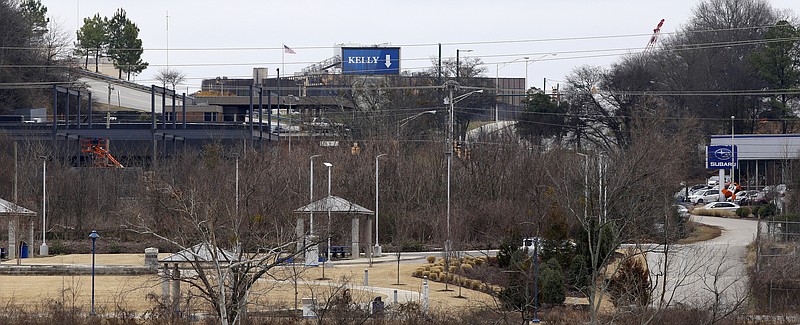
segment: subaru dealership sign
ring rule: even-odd
[[[706,169],[728,169],[737,167],[738,159],[738,155],[737,146],[723,145],[712,145],[706,147]]]
[[[373,75],[390,74],[400,74],[400,47],[390,47],[342,47],[342,74],[349,74]]]

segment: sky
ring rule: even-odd
[[[443,58],[454,58],[458,48],[461,57],[480,58],[485,64],[487,77],[527,77],[528,85],[541,88],[546,77],[548,87],[554,87],[574,69],[582,65],[609,66],[623,55],[643,51],[660,19],[666,19],[660,33],[665,36],[677,30],[688,21],[698,0],[567,0],[547,1],[535,0],[515,1],[439,0],[369,1],[295,0],[291,1],[233,0],[221,1],[189,0],[42,0],[52,21],[61,25],[73,39],[84,18],[99,14],[110,18],[119,7],[126,10],[128,18],[138,25],[144,49],[143,60],[151,65],[135,81],[149,86],[158,70],[169,67],[186,73],[185,89],[189,92],[198,91],[201,80],[218,77],[251,78],[253,67],[268,67],[270,77],[274,77],[277,69],[292,74],[311,64],[333,57],[337,44],[369,46],[379,44],[401,48],[401,70],[417,71],[432,66],[431,59],[437,57],[441,43]],[[800,0],[770,0],[773,7],[800,13]],[[295,50],[296,54],[284,54],[283,44]]]

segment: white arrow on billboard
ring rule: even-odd
[[[388,69],[391,65],[391,58],[390,54],[387,54],[385,58],[385,65]]]

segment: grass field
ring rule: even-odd
[[[331,280],[316,280],[322,277],[321,267],[304,268],[300,266],[276,268],[272,273],[277,280],[266,278],[255,286],[250,300],[258,305],[282,308],[293,308],[295,299],[292,273],[298,272],[298,298],[315,296],[322,303],[340,284],[363,285],[364,269],[369,270],[369,285],[375,287],[421,292],[422,280],[410,276],[419,264],[411,263],[400,265],[400,285],[397,285],[397,263],[376,263],[370,268],[364,259],[365,264],[336,265],[325,269],[325,276]],[[12,276],[2,275],[0,279],[0,303],[36,307],[49,299],[62,302],[68,306],[80,306],[88,310],[91,300],[91,276]],[[161,295],[161,285],[158,275],[141,276],[95,276],[96,309],[112,312],[118,308],[141,313],[153,307],[154,303],[147,299],[148,294]],[[467,289],[460,290],[463,297],[458,297],[458,288],[451,285],[452,291],[443,291],[444,284],[430,281],[430,308],[459,308],[473,306],[494,305],[493,298],[488,294]],[[47,265],[68,264],[91,265],[91,254],[71,255],[22,259],[22,265],[43,264]],[[96,265],[143,265],[144,258],[142,254],[109,254],[96,256]],[[369,290],[351,289],[353,300],[367,302],[380,294],[384,301],[391,302],[394,298]],[[420,296],[410,296],[406,294],[407,299],[418,301]],[[185,297],[188,286],[182,283],[182,291]],[[15,264],[15,261],[4,261],[4,265]]]

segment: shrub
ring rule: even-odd
[[[471,283],[471,288],[474,290],[479,290],[481,286],[481,281],[479,280],[472,280]]]
[[[406,252],[416,252],[425,251],[425,248],[423,244],[419,242],[406,242],[401,244],[401,251]]]
[[[729,211],[712,209],[697,208],[692,211],[693,214],[698,215],[708,216],[721,217],[732,217],[737,215],[733,212]]]
[[[777,206],[773,203],[769,203],[759,208],[758,214],[760,218],[770,217],[776,215],[777,211]]]
[[[475,265],[478,266],[482,266],[486,261],[486,259],[482,257],[480,257],[475,259]]]
[[[429,279],[431,279],[433,281],[438,281],[439,279],[439,273],[433,272],[431,273],[430,274]]]
[[[431,255],[432,256],[427,256],[426,258],[428,262],[429,263],[433,264],[436,260],[436,257]]]
[[[422,274],[424,276],[430,276],[430,273],[432,272],[428,271],[423,271]]]
[[[587,287],[589,282],[590,275],[590,271],[588,265],[587,258],[583,255],[576,255],[572,260],[570,265],[569,274],[568,273],[570,283],[577,288],[582,289]]]
[[[564,275],[557,258],[551,258],[544,266],[541,271],[540,280],[541,278],[541,285],[540,296],[542,303],[555,304],[562,304],[566,298],[564,280]]]
[[[462,270],[467,271],[467,272],[472,270],[473,266],[470,264],[462,264],[461,267]]]
[[[648,304],[650,300],[650,282],[649,273],[639,257],[629,257],[623,259],[615,275],[610,279],[609,288],[609,292],[616,306],[622,306],[631,305],[644,306]],[[626,255],[631,255],[630,252]]]
[[[449,273],[455,273],[457,269],[457,267],[453,265],[450,265],[448,269]]]
[[[751,211],[749,208],[745,207],[741,207],[736,210],[735,214],[741,218],[749,217],[750,213],[751,215]]]
[[[514,259],[515,255],[520,255],[520,250],[518,244],[510,242],[505,242],[497,253],[497,260],[499,267],[504,268],[509,267]]]

